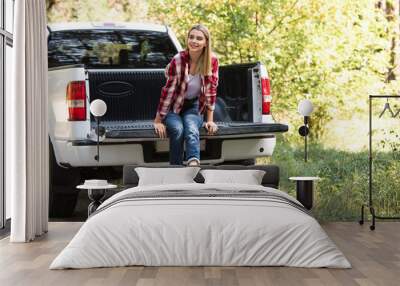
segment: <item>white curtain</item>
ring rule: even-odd
[[[7,166],[6,179],[6,187],[11,188],[11,231],[10,242],[28,242],[48,231],[48,176],[49,172],[48,155],[47,94],[48,96],[47,68],[46,5],[44,0],[16,0],[15,4],[14,29],[14,45],[13,52],[14,68],[12,78],[13,93],[6,100],[7,109],[6,114],[6,162]]]

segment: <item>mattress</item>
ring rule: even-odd
[[[206,184],[192,183],[186,184],[139,186],[125,190],[109,198],[98,209],[83,225],[71,241],[52,262],[50,269],[108,267],[140,265],[149,266],[277,266],[351,268],[350,264],[343,254],[307,210],[297,201],[287,194],[276,189],[255,185],[233,184]]]

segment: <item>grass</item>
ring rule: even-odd
[[[272,158],[259,158],[257,164],[277,164],[280,168],[280,188],[295,197],[295,183],[287,179],[292,176],[317,176],[321,178],[315,185],[313,214],[321,221],[350,221],[359,219],[361,205],[368,200],[369,173],[368,168],[368,151],[353,152],[324,147],[320,144],[310,143],[309,149],[308,163],[304,163],[304,145],[292,146],[285,139],[281,134],[277,139],[277,144]],[[400,213],[400,161],[393,153],[387,152],[373,154],[373,191],[374,205],[379,215],[388,215],[392,216]]]

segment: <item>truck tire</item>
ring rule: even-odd
[[[241,165],[246,166],[255,165],[255,159],[245,159],[243,160],[237,160],[229,161],[225,161],[218,165]]]
[[[75,209],[79,192],[76,187],[80,182],[80,171],[76,168],[63,168],[58,165],[54,154],[54,150],[52,145],[50,141],[49,146],[49,216],[59,218],[64,217],[71,217]]]

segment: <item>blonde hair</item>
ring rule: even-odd
[[[195,72],[198,73],[202,74],[203,76],[210,75],[212,74],[211,59],[212,55],[211,44],[211,36],[209,31],[204,25],[200,24],[196,24],[191,27],[188,32],[186,40],[187,52],[188,50],[188,42],[189,36],[191,31],[195,29],[202,32],[204,35],[206,39],[206,45],[203,51],[198,60],[198,64]]]

